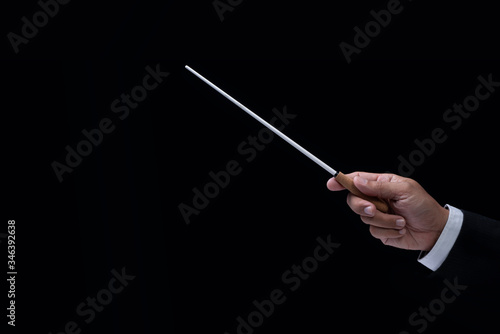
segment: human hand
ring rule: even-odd
[[[447,222],[449,212],[428,194],[416,181],[393,174],[379,174],[360,172],[356,172],[346,175],[352,178],[356,187],[363,193],[369,196],[374,196],[386,200],[392,210],[389,214],[378,211],[372,203],[350,193],[347,197],[347,202],[350,208],[361,217],[362,221],[370,226],[370,232],[373,237],[381,240],[384,244],[403,249],[428,251],[432,249]],[[328,190],[337,191],[346,189],[332,177],[327,184]]]

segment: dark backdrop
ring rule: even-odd
[[[170,1],[162,3],[135,2],[106,5],[72,2],[60,6],[59,10],[17,54],[6,37],[3,44],[2,70],[4,197],[2,233],[7,231],[7,219],[16,219],[16,258],[18,274],[16,282],[16,330],[59,333],[67,328],[84,333],[155,333],[237,333],[239,319],[254,314],[255,333],[397,332],[444,332],[456,326],[476,328],[482,324],[467,316],[476,306],[458,298],[425,327],[409,323],[409,316],[439,297],[446,284],[417,262],[418,252],[389,248],[371,237],[367,227],[347,207],[344,193],[331,193],[324,186],[330,175],[276,137],[253,156],[248,150],[250,137],[257,136],[262,126],[183,68],[188,64],[268,121],[278,113],[290,115],[284,132],[334,168],[343,171],[406,172],[440,202],[498,219],[494,190],[499,184],[496,174],[498,92],[491,94],[467,119],[446,121],[443,117],[448,109],[475,93],[479,76],[500,82],[500,71],[494,40],[498,22],[490,5],[449,4],[438,7],[430,1],[402,2],[403,10],[348,63],[339,46],[342,41],[353,45],[356,26],[363,28],[388,2],[354,2],[337,4],[243,1],[220,19],[210,0],[197,3]],[[65,162],[68,144],[73,149],[107,117],[114,127],[60,183],[51,164]],[[112,103],[142,83],[148,67],[170,73],[127,115],[113,112]],[[202,190],[234,160],[240,168],[210,200],[197,199],[202,208],[186,221],[179,210],[181,203],[193,207],[194,189]],[[78,314],[77,307],[97,295],[105,296],[114,272],[136,277],[91,318]],[[320,238],[338,247],[304,279],[286,272],[313,255]],[[5,13],[3,33],[21,32],[23,15],[29,18],[41,7],[32,0]],[[421,154],[415,141],[428,143],[435,128],[442,128],[447,140]],[[270,308],[268,301],[276,290],[282,291],[281,304]],[[255,302],[266,307],[268,315],[260,325]],[[412,170],[401,169],[401,158],[415,161]]]

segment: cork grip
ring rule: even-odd
[[[379,198],[375,197],[368,196],[359,191],[354,184],[353,180],[342,173],[340,171],[335,178],[337,181],[339,183],[347,189],[353,194],[370,202],[374,204],[378,210],[385,213],[389,213],[389,207],[387,203]]]

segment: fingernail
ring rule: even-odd
[[[396,222],[396,226],[403,227],[405,224],[405,220],[403,219],[397,219]]]
[[[373,215],[373,211],[371,206],[368,206],[364,208],[364,212],[369,215]]]
[[[366,185],[368,181],[365,179],[361,177],[357,176],[356,178],[358,179],[358,182],[364,185]]]
[[[399,229],[399,234],[403,235],[404,234],[406,233],[406,229],[401,229],[400,231]]]

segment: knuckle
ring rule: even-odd
[[[385,245],[387,245],[387,244],[389,240],[389,238],[380,238],[382,239],[378,239]]]
[[[360,216],[362,222],[368,225],[372,225],[373,221],[373,218],[371,217],[364,216]]]
[[[414,181],[410,179],[406,182],[403,182],[401,186],[401,192],[405,194],[411,193],[415,186]]]
[[[350,207],[350,208],[354,210],[357,206],[359,206],[358,200],[359,198],[351,193],[349,193],[347,197],[347,203]]]
[[[349,193],[346,197],[346,202],[350,207],[351,199],[352,195]]]
[[[376,238],[378,238],[378,232],[377,228],[376,228],[372,225],[371,224],[369,230],[371,235]]]

